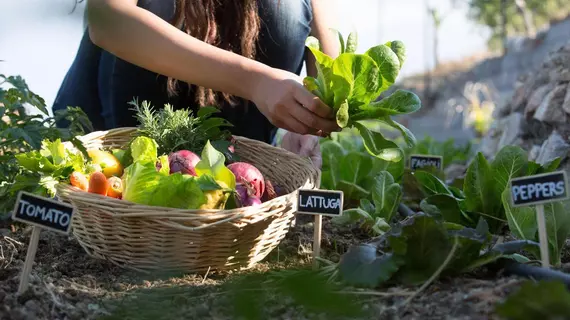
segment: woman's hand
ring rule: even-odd
[[[258,108],[272,124],[280,128],[303,135],[308,134],[324,136],[340,129],[333,118],[334,114],[332,109],[323,103],[320,99],[310,92],[303,86],[301,77],[289,72],[272,68],[259,79],[254,87],[252,99]]]
[[[281,144],[281,147],[302,157],[309,157],[314,165],[319,169],[321,169],[322,161],[319,139],[317,136],[307,135],[302,135],[291,132],[287,132],[283,137]]]

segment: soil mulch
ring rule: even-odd
[[[159,277],[145,276],[104,261],[89,257],[72,236],[63,236],[47,231],[42,232],[28,291],[20,297],[16,296],[19,280],[19,273],[24,263],[30,230],[11,230],[11,226],[0,223],[0,319],[97,319],[103,317],[119,319],[158,319],[158,315],[165,315],[167,319],[233,319],[232,307],[219,287],[228,279],[252,271],[186,275],[175,277]],[[493,319],[493,307],[512,291],[517,289],[522,279],[482,275],[447,279],[443,279],[433,284],[414,298],[405,309],[395,307],[407,298],[395,295],[379,296],[372,293],[360,297],[366,311],[371,311],[375,318],[382,319]],[[255,271],[265,271],[303,265],[310,263],[312,236],[312,223],[306,220],[297,222],[281,245],[262,263],[255,267]],[[322,246],[322,257],[335,262],[349,246],[367,240],[367,235],[350,230],[339,230],[325,219]],[[271,319],[330,319],[331,316],[308,314],[291,302],[280,299],[264,304],[267,313]],[[126,299],[131,293],[145,291],[156,290],[152,302]],[[177,299],[172,299],[172,291],[159,291],[165,288],[176,289]],[[392,288],[385,292],[404,290],[401,288]],[[160,304],[167,301],[170,305],[166,306]],[[178,301],[174,308],[172,301]]]

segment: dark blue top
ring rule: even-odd
[[[136,126],[137,122],[127,103],[136,97],[140,101],[149,100],[156,109],[169,102],[175,108],[196,108],[191,88],[181,82],[179,95],[169,98],[166,89],[166,77],[147,70],[127,62],[98,47],[92,43],[86,30],[81,42],[76,57],[61,86],[54,102],[53,110],[63,109],[69,106],[79,106],[86,112],[93,123],[95,130],[107,130],[112,128]],[[303,64],[305,51],[304,42],[310,32],[310,23],[312,19],[310,0],[258,0],[260,18],[262,22],[257,52],[257,60],[267,65],[299,74]],[[234,107],[224,104],[220,106],[222,110],[221,115],[234,125],[231,133],[266,142],[271,141],[275,128],[258,110],[251,102],[248,106],[241,99],[239,104]],[[175,0],[140,0],[137,5],[170,22],[175,10]]]

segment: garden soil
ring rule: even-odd
[[[30,229],[16,229],[11,225],[0,225],[0,319],[100,319],[159,319],[161,314],[166,319],[234,319],[232,306],[227,300],[220,286],[227,280],[245,273],[296,267],[310,263],[312,236],[312,225],[310,221],[298,221],[278,248],[272,252],[265,262],[259,264],[253,270],[227,273],[193,274],[167,278],[146,276],[88,256],[72,236],[64,236],[46,231],[42,232],[28,291],[20,297],[16,296],[20,272],[24,263],[29,238],[31,233]],[[462,278],[442,279],[429,286],[403,307],[402,303],[407,297],[402,292],[409,294],[418,288],[386,288],[380,291],[371,291],[358,294],[358,299],[364,303],[364,308],[379,319],[494,319],[493,312],[495,305],[503,300],[505,296],[517,289],[523,279],[511,278],[483,273]],[[336,262],[351,244],[364,242],[368,237],[353,230],[338,230],[325,217],[322,245],[323,258]],[[291,302],[280,299],[265,304],[265,309],[271,319],[332,319],[329,315],[309,314]],[[147,311],[137,310],[136,298],[126,299],[141,290],[145,292],[157,291],[152,302],[143,301]],[[163,305],[166,301],[179,301],[175,308]],[[149,302],[156,306],[149,309]]]

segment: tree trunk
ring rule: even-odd
[[[506,55],[508,50],[508,44],[507,23],[507,17],[506,13],[507,5],[507,0],[501,0],[501,9],[500,7],[501,13],[501,21],[502,27],[501,25],[503,48],[503,55]]]
[[[515,0],[515,5],[516,5],[519,12],[523,17],[525,26],[526,36],[530,38],[534,38],[536,35],[536,29],[534,25],[533,20],[532,12],[527,8],[525,0]]]

